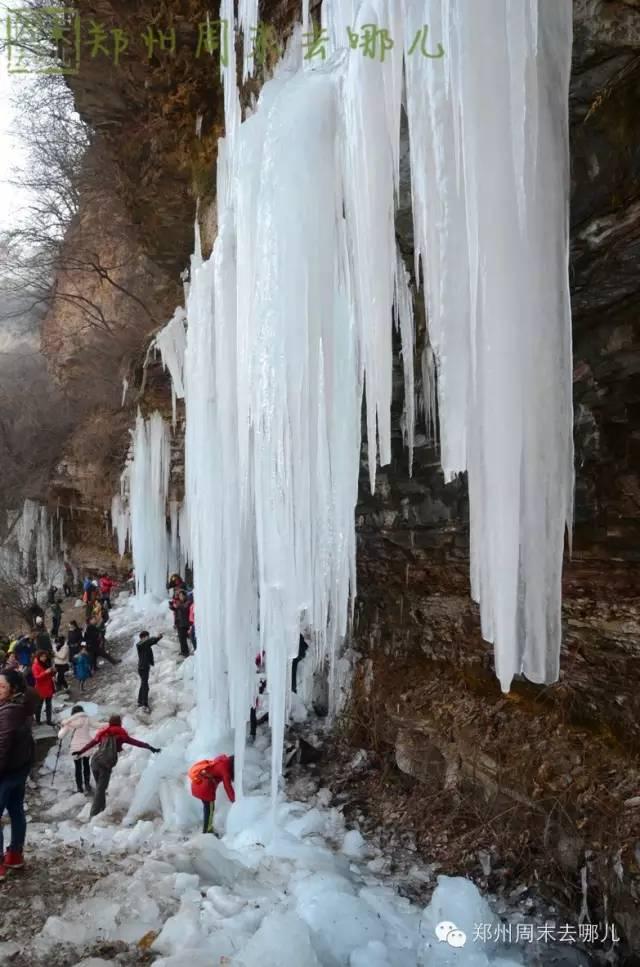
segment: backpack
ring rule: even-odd
[[[112,735],[108,735],[102,740],[98,749],[94,754],[92,758],[92,766],[96,766],[99,768],[111,770],[116,764],[118,760],[118,751],[116,738]]]
[[[196,762],[189,770],[187,774],[191,784],[191,795],[204,802],[212,802],[215,798],[217,783],[206,774],[208,769],[211,767],[213,760],[207,759]]]
[[[203,760],[200,760],[190,767],[187,773],[187,775],[190,781],[197,781],[201,780],[208,769],[215,760],[207,759]]]

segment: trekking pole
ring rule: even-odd
[[[52,786],[54,782],[59,760],[62,744],[63,739],[60,739],[58,745],[56,760],[52,776]]]

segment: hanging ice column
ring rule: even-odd
[[[170,461],[170,449],[168,429],[159,413],[155,412],[147,422],[138,414],[133,435],[133,459],[126,471],[129,476],[129,487],[130,535],[136,582],[136,590],[139,595],[150,593],[160,598],[165,594],[168,566],[168,541],[166,517]],[[118,527],[123,528],[121,512],[119,508]]]
[[[483,636],[495,645],[496,672],[505,691],[518,672],[535,682],[553,682],[559,676],[561,577],[565,527],[572,527],[573,483],[571,330],[568,278],[568,95],[572,40],[571,0],[437,0],[429,5],[429,49],[441,40],[446,52],[441,72],[428,57],[405,54],[416,250],[426,279],[430,336],[437,358],[443,471],[449,477],[468,469],[471,530],[472,594],[481,604]],[[424,2],[408,2],[404,34],[407,49],[419,37],[426,19]]]

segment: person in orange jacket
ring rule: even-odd
[[[213,827],[215,800],[218,785],[222,782],[225,791],[230,802],[235,802],[235,794],[233,786],[234,774],[234,756],[220,755],[214,759],[206,760],[201,760],[193,765],[188,772],[188,776],[191,782],[191,794],[203,802],[203,833],[214,833]]]

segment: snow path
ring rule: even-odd
[[[43,812],[28,829],[28,860],[33,866],[52,865],[52,858],[69,855],[73,866],[83,870],[81,851],[87,851],[86,869],[94,868],[99,877],[84,895],[72,896],[59,914],[49,917],[21,954],[29,964],[76,965],[105,945],[113,954],[94,963],[137,963],[145,954],[137,944],[146,937],[160,967],[232,964],[241,967],[339,967],[415,967],[428,954],[430,964],[489,964],[497,956],[491,945],[473,944],[473,961],[467,961],[467,953],[437,941],[434,929],[445,914],[472,937],[473,923],[498,921],[470,882],[443,878],[426,913],[398,895],[372,872],[380,863],[357,831],[346,832],[341,813],[327,807],[328,791],[321,791],[313,804],[285,801],[278,804],[275,828],[271,811],[268,736],[263,732],[246,752],[245,797],[231,808],[221,789],[216,808],[216,828],[223,838],[199,834],[200,806],[188,793],[185,770],[203,751],[194,744],[194,661],[177,662],[178,644],[169,628],[169,613],[165,602],[137,610],[135,599],[128,599],[114,611],[109,630],[111,640],[132,641],[141,628],[168,636],[156,649],[156,665],[151,678],[151,717],[134,711],[138,680],[134,650],[127,651],[122,665],[102,671],[95,685],[101,705],[84,702],[86,710],[100,719],[119,710],[130,733],[163,748],[157,757],[137,748],[123,753],[113,773],[106,812],[90,822],[88,800],[73,792],[73,762],[64,747],[53,786],[54,747],[40,770],[37,793]],[[0,964],[10,951],[0,945]],[[521,963],[506,959],[503,949],[500,964]],[[226,749],[203,750],[211,756]]]

